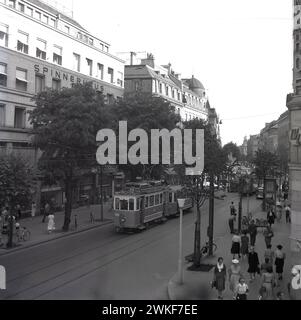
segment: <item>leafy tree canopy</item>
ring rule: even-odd
[[[277,155],[268,151],[262,150],[258,150],[255,157],[254,162],[257,177],[261,179],[263,179],[269,175],[273,175],[276,167],[279,165],[279,160]]]

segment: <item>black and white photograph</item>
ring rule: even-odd
[[[41,303],[53,300],[87,300],[99,302],[98,319],[125,319],[147,315],[186,315],[189,319],[201,314],[198,302],[227,300],[239,306],[238,300],[301,300],[301,0],[160,0],[64,0],[0,0],[0,301],[37,300]],[[150,302],[143,310],[136,305],[140,301]]]

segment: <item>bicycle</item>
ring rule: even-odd
[[[25,227],[23,227],[18,230],[17,229],[16,235],[18,242],[24,241],[24,242],[29,240],[31,235],[30,231]]]
[[[209,242],[205,242],[207,243],[201,248],[201,254],[204,255],[209,254]],[[217,246],[214,242],[212,245],[212,252],[215,252],[217,250]]]

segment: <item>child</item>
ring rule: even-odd
[[[236,299],[239,300],[247,300],[247,296],[248,290],[249,292],[248,286],[243,278],[240,278],[239,282],[236,288],[236,292],[237,294]]]

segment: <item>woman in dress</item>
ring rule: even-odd
[[[278,275],[278,279],[281,280],[282,280],[283,276],[282,278],[284,263],[285,257],[286,257],[284,252],[282,250],[282,245],[278,245],[276,250],[275,253],[275,260],[276,272]]]
[[[233,299],[236,299],[236,289],[240,279],[242,275],[241,270],[240,263],[239,265],[239,260],[235,259],[233,259],[232,262],[232,264],[228,272],[229,273],[229,277],[230,289],[233,293]]]
[[[249,238],[247,234],[247,231],[244,231],[242,236],[241,239],[241,250],[242,258],[246,257],[248,254],[249,242]]]
[[[266,246],[267,249],[271,244],[272,238],[274,235],[272,228],[270,226],[266,226],[268,227],[264,230],[264,235]]]
[[[52,213],[51,212],[48,216],[48,224],[47,228],[49,234],[50,233],[55,230],[54,214]]]
[[[248,272],[250,275],[250,282],[252,282],[255,277],[256,272],[260,273],[259,263],[258,254],[254,251],[254,247],[250,247],[250,251],[248,257],[248,261],[249,265]]]
[[[214,269],[214,274],[213,283],[215,287],[218,292],[218,299],[223,299],[223,291],[225,290],[226,272],[226,267],[223,262],[223,258],[219,256],[218,261]]]
[[[237,254],[239,259],[240,257],[240,250],[241,242],[241,238],[238,234],[238,232],[234,232],[236,233],[234,234],[232,239],[231,254],[233,255],[233,259],[237,258],[235,257]]]
[[[275,277],[273,273],[273,271],[271,267],[268,267],[266,271],[263,273],[262,278],[262,287],[265,288],[265,294],[266,292],[265,300],[274,300],[274,288],[276,283],[275,281]]]

